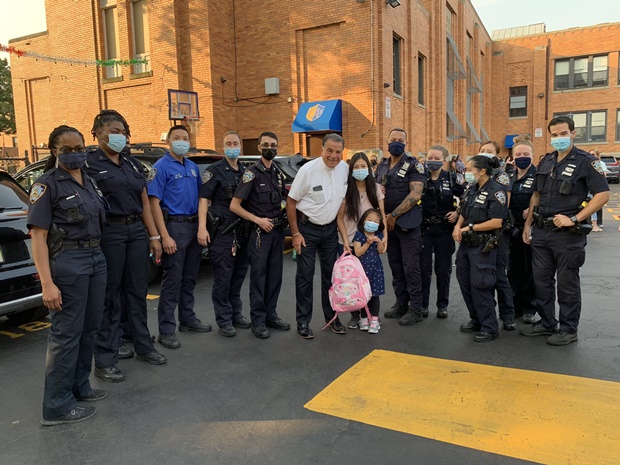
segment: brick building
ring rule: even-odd
[[[503,138],[504,147],[511,145],[505,138],[510,135],[524,133],[531,134],[537,155],[550,151],[547,123],[556,115],[572,114],[576,127],[575,144],[585,150],[598,148],[602,153],[620,155],[620,75],[619,71],[620,23],[609,23],[599,25],[549,32],[545,32],[542,24],[493,32],[493,65],[492,96],[493,117],[490,128],[494,137]]]
[[[410,149],[415,155],[435,143],[446,143],[452,153],[475,154],[491,123],[491,39],[468,0],[340,0],[336,1],[216,0],[46,0],[47,31],[9,41],[16,48],[44,55],[77,59],[148,59],[148,64],[102,68],[21,57],[11,60],[17,124],[22,146],[46,143],[50,130],[60,123],[75,125],[88,136],[94,115],[102,108],[115,108],[123,114],[131,125],[132,142],[157,141],[170,125],[168,118],[168,88],[197,92],[202,125],[193,142],[199,147],[219,149],[222,133],[235,128],[242,135],[246,155],[256,151],[255,137],[262,131],[272,130],[280,136],[281,153],[316,154],[323,132],[340,128],[349,150],[384,148],[389,128],[404,127],[410,134]],[[296,117],[308,123],[307,132],[292,132],[292,124]],[[334,106],[335,113],[321,116]],[[274,87],[266,90],[265,80]]]

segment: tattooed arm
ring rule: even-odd
[[[418,202],[421,198],[423,193],[424,187],[424,183],[422,182],[414,181],[409,183],[410,191],[408,195],[401,203],[392,213],[397,216],[399,216],[407,212],[413,208]]]

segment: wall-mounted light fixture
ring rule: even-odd
[[[386,4],[392,7],[393,8],[395,8],[401,5],[400,1],[398,0],[386,0]]]
[[[389,88],[391,84],[387,82],[386,81],[383,85],[384,88]]]

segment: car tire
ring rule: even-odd
[[[48,309],[42,305],[33,308],[16,313],[8,315],[7,316],[10,322],[14,324],[19,325],[27,323],[44,319],[49,313]]]
[[[151,259],[149,257],[148,264],[147,279],[149,284],[155,280],[158,276],[160,272],[161,268],[161,266],[155,265]]]

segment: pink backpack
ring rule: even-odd
[[[368,318],[370,318],[369,310],[367,305],[372,296],[371,286],[367,276],[359,259],[354,255],[345,251],[335,263],[333,268],[332,281],[332,285],[329,291],[329,298],[331,306],[336,313],[330,322],[325,325],[324,330],[337,318],[338,313],[355,311],[365,308]]]

